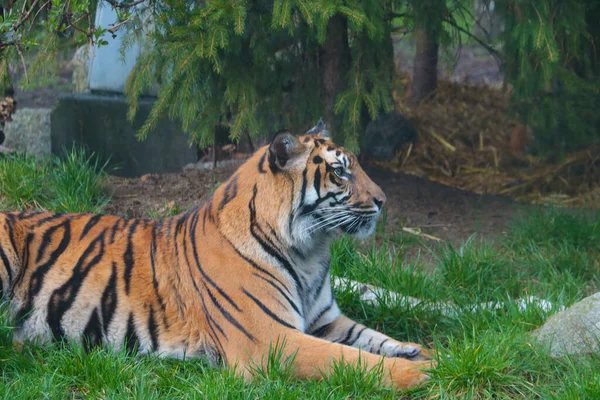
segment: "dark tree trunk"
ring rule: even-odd
[[[420,27],[415,31],[416,41],[416,52],[414,64],[413,79],[411,91],[412,100],[416,102],[421,101],[431,96],[437,87],[437,72],[439,44],[438,35],[434,32],[438,31],[429,27]]]
[[[333,17],[329,20],[327,31],[327,38],[323,46],[323,79],[325,91],[325,108],[324,117],[328,128],[335,127],[335,115],[334,110],[336,98],[345,88],[346,84],[346,75],[348,71],[350,63],[350,54],[348,40],[348,30],[346,18],[342,15],[338,14]]]

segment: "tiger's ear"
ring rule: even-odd
[[[288,163],[291,160],[302,153],[305,146],[294,136],[288,131],[282,131],[275,135],[269,147],[269,163],[283,169]]]
[[[312,135],[319,136],[326,139],[329,138],[329,134],[327,130],[326,129],[326,125],[321,118],[315,126],[308,131],[307,130],[307,134]]]

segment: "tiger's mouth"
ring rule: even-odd
[[[356,237],[360,239],[364,239],[370,237],[374,233],[379,215],[379,212],[366,215],[359,215],[353,220],[343,224],[340,226],[341,230],[345,233]]]
[[[329,210],[317,210],[313,211],[311,216],[313,221],[306,231],[310,233],[321,232],[330,234],[343,233],[351,235],[360,239],[367,238],[373,234],[380,214],[380,210],[359,210],[344,209],[342,210],[338,209],[333,213],[328,213]]]

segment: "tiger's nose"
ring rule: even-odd
[[[386,200],[386,197],[384,193],[381,193],[381,194],[374,196],[372,200],[379,210],[381,210]]]

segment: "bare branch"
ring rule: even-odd
[[[113,0],[104,0],[108,3],[114,8],[125,9],[133,7],[137,5],[145,2],[147,0],[137,0],[130,3],[124,3]]]
[[[34,22],[37,18],[40,12],[50,5],[51,1],[52,0],[49,0],[41,6],[33,18],[33,20]]]
[[[26,82],[29,83],[28,71],[26,63],[23,55],[17,42],[14,43],[14,44],[17,51],[19,55],[20,56],[24,71]]]
[[[31,6],[20,21],[18,23],[13,26],[13,31],[17,31],[23,24],[27,22],[27,21],[30,17],[32,12],[39,1],[40,0],[34,0]]]
[[[120,29],[122,25],[126,24],[126,23],[131,21],[131,18],[128,18],[116,24],[111,28],[110,28],[106,30],[112,34],[113,34]]]
[[[90,38],[92,33],[91,29],[90,27],[90,31],[87,31],[77,26],[76,23],[86,17],[89,17],[89,12],[86,12],[80,17],[76,20],[75,21],[71,21],[71,16],[69,13],[65,14],[65,17],[70,27],[80,32],[86,36],[86,37]]]

